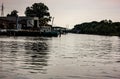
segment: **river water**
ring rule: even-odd
[[[46,37],[12,37],[0,36],[0,79],[120,79],[120,38],[116,36],[104,36],[92,35],[72,34],[66,34],[68,35],[63,35],[60,37],[54,37],[50,38]]]

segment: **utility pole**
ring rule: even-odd
[[[52,19],[52,26],[53,28],[54,17]]]
[[[1,16],[4,16],[4,6],[2,2],[1,11]]]

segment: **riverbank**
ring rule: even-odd
[[[75,25],[74,28],[69,32],[80,34],[89,34],[100,35],[115,36],[120,36],[120,22],[113,22],[110,20],[103,20],[99,22],[96,21],[88,22],[80,24]]]
[[[35,31],[31,30],[33,31],[29,30],[0,30],[0,35],[1,35],[5,36],[3,35],[8,36],[38,36],[51,37],[56,37],[60,34],[56,32],[54,32],[50,31],[52,32],[41,32],[37,31],[33,30]]]

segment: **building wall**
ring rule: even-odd
[[[0,20],[4,19],[3,20],[7,20],[10,23],[10,22],[15,22],[11,24],[15,25],[16,29],[22,29],[22,28],[26,28],[27,30],[28,28],[39,28],[39,18],[36,17],[25,17],[25,16],[20,16],[20,17],[11,17],[11,16],[8,16],[8,17],[0,17]],[[9,25],[10,28],[10,25],[5,22],[4,22],[6,25]],[[35,21],[36,21],[36,24],[35,24]],[[6,28],[7,30],[8,28]],[[14,30],[15,28],[13,28]],[[18,23],[16,24],[16,23]],[[35,25],[36,25],[36,26]],[[5,26],[4,26],[5,27]],[[7,26],[8,27],[8,26]],[[12,27],[11,27],[12,28]]]

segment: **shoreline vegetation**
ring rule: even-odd
[[[80,24],[75,25],[73,29],[71,29],[70,33],[71,31],[71,33],[84,34],[89,34],[100,35],[115,36],[120,36],[120,22],[112,22],[112,20],[103,20],[99,22],[95,21],[89,22],[87,22]]]

